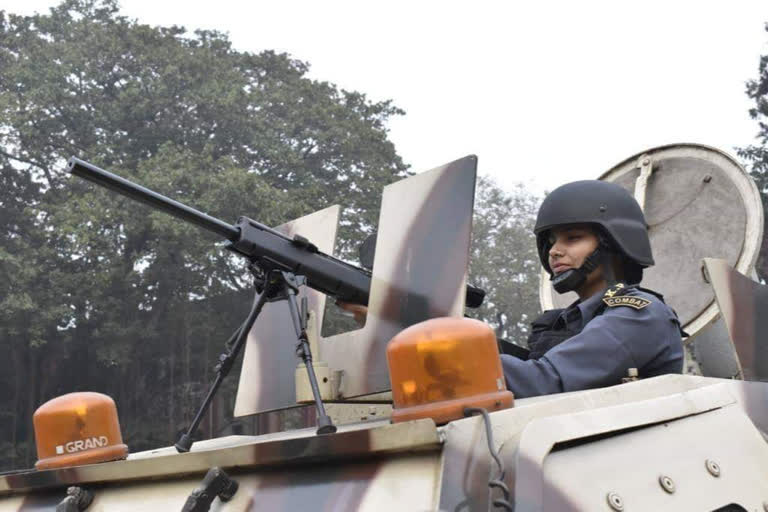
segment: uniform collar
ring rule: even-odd
[[[602,298],[605,290],[603,290],[583,301],[577,301],[572,304],[563,311],[562,316],[566,326],[581,329],[590,321],[595,317],[602,304]]]

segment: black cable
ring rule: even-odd
[[[464,409],[464,415],[469,416],[477,414],[481,414],[483,418],[486,432],[486,438],[489,451],[491,456],[498,466],[499,473],[496,478],[490,477],[488,485],[492,492],[495,489],[500,489],[503,495],[503,499],[497,499],[492,501],[493,506],[511,512],[513,511],[513,507],[509,501],[510,493],[508,486],[504,482],[505,470],[502,461],[498,454],[494,449],[493,437],[490,417],[488,411],[483,408],[478,408],[468,407]]]

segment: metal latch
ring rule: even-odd
[[[200,486],[193,491],[187,499],[182,509],[182,512],[208,512],[213,501],[218,497],[224,502],[229,501],[237,491],[239,484],[218,467],[213,467],[206,474]]]
[[[653,170],[653,162],[649,155],[642,155],[638,160],[638,167],[640,171],[639,175],[635,183],[635,191],[634,196],[643,211],[645,209],[646,190],[648,185],[648,181]]]

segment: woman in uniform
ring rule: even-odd
[[[683,354],[680,324],[675,314],[658,293],[639,287],[644,269],[654,264],[644,214],[635,199],[621,186],[597,180],[587,180],[566,184],[556,189],[546,197],[539,211],[534,231],[541,263],[550,275],[553,287],[559,294],[574,290],[580,298],[567,308],[547,311],[534,321],[528,342],[530,351],[527,361],[503,353],[502,363],[508,388],[519,398],[619,384],[631,368],[637,369],[639,378],[682,372]]]

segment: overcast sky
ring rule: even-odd
[[[538,192],[575,179],[593,178],[625,158],[654,146],[676,142],[701,142],[733,153],[733,148],[753,142],[757,124],[748,117],[750,103],[744,92],[746,80],[757,77],[759,55],[768,53],[768,36],[763,27],[768,18],[768,1],[527,2],[386,1],[314,1],[246,2],[230,0],[211,2],[123,0],[122,13],[149,25],[184,25],[187,29],[204,28],[227,32],[237,50],[256,52],[270,48],[311,63],[311,77],[367,93],[372,100],[392,99],[407,114],[390,122],[391,137],[403,159],[419,172],[471,153],[478,154],[480,173],[493,176],[506,188],[519,181]],[[0,0],[0,8],[20,14],[45,11],[59,2],[38,0]]]

